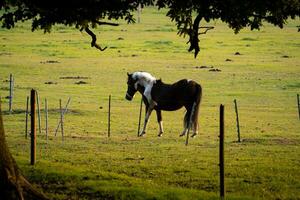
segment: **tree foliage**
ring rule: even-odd
[[[118,20],[122,19],[130,23],[135,21],[132,13],[136,10],[139,4],[143,6],[153,5],[159,8],[164,8],[168,9],[167,15],[176,23],[179,35],[188,36],[189,51],[194,51],[195,58],[200,50],[199,45],[199,35],[206,32],[213,27],[200,27],[203,21],[207,22],[218,19],[226,23],[237,33],[244,27],[249,27],[252,29],[259,29],[262,25],[263,21],[270,23],[282,29],[288,18],[294,19],[300,16],[300,4],[299,0],[42,0],[5,0],[0,3],[0,8],[3,10],[0,15],[1,26],[9,29],[14,27],[15,23],[19,21],[32,20],[32,31],[38,29],[42,29],[46,32],[50,32],[52,25],[57,24],[62,24],[76,27],[80,30],[85,30],[92,38],[92,46],[101,50],[105,49],[96,44],[96,37],[90,29],[100,25],[119,25],[111,22],[111,20]],[[205,29],[201,33],[201,28]]]

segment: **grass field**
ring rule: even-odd
[[[71,27],[55,26],[50,34],[45,34],[41,31],[30,32],[30,23],[18,24],[14,30],[0,29],[0,91],[6,134],[10,149],[19,166],[27,178],[53,199],[218,199],[219,184],[218,151],[218,127],[219,105],[225,103],[225,171],[226,195],[228,199],[300,199],[300,126],[297,108],[296,94],[300,92],[300,37],[296,27],[300,21],[290,21],[283,30],[267,24],[259,31],[242,30],[237,36],[224,24],[218,21],[210,23],[216,28],[201,36],[201,51],[196,59],[187,51],[186,38],[177,37],[175,25],[165,16],[165,10],[159,11],[153,8],[143,9],[141,23],[128,25],[122,22],[118,27],[103,26],[95,30],[102,46],[109,46],[106,51],[100,52],[90,47],[90,36]],[[165,133],[162,138],[157,137],[158,127],[153,113],[146,137],[140,138],[136,137],[139,109],[140,95],[136,95],[132,103],[125,100],[127,72],[133,72],[138,70],[147,71],[166,82],[171,83],[183,78],[195,79],[203,86],[203,97],[200,113],[200,136],[190,140],[188,147],[184,145],[185,139],[179,137],[182,127],[183,110],[172,112],[163,112]],[[29,139],[24,139],[26,98],[30,93],[31,88],[37,89],[40,97],[42,118],[42,134],[38,133],[37,162],[35,166],[29,166]],[[72,97],[69,110],[65,117],[65,139],[62,143],[60,132],[55,138],[54,134],[59,118],[59,98],[65,104],[68,97]],[[14,75],[15,83],[13,113],[8,115],[8,80],[10,72]],[[242,142],[237,144],[235,116],[233,100],[238,100]],[[46,97],[49,105],[49,140],[47,145],[45,137],[44,103]],[[112,94],[112,110],[111,137],[107,139],[107,125],[108,97]],[[199,68],[202,65],[222,70],[215,72]],[[86,77],[88,79],[62,79],[62,77]],[[88,84],[74,84],[79,81],[83,81]],[[237,51],[242,55],[234,55]]]

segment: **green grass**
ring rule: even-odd
[[[225,154],[226,196],[230,199],[299,199],[300,193],[299,155],[300,129],[297,107],[296,94],[300,92],[300,37],[296,27],[300,20],[292,21],[282,30],[267,24],[259,31],[242,30],[237,36],[224,24],[218,21],[211,23],[216,28],[201,36],[201,50],[197,59],[193,59],[193,54],[187,52],[186,38],[177,37],[174,24],[164,15],[166,11],[158,11],[152,8],[146,8],[143,12],[140,24],[128,25],[122,22],[119,27],[99,27],[95,31],[102,46],[109,46],[106,51],[100,52],[90,47],[90,36],[73,28],[61,26],[54,27],[51,34],[43,34],[42,31],[30,32],[30,23],[18,24],[14,30],[0,29],[0,93],[8,143],[11,151],[21,169],[27,178],[52,198],[61,199],[218,199],[219,184],[218,151],[218,108],[221,103],[225,104]],[[140,95],[136,95],[132,103],[125,100],[127,72],[132,72],[138,70],[147,71],[166,82],[170,83],[182,78],[193,79],[201,83],[204,91],[200,114],[200,136],[190,140],[189,146],[184,145],[185,138],[179,138],[184,110],[173,112],[163,112],[165,132],[162,138],[157,138],[158,128],[154,114],[152,115],[147,135],[143,138],[137,138],[136,133],[139,110]],[[37,162],[35,166],[29,166],[29,139],[24,139],[26,98],[32,88],[38,89],[42,111],[42,134],[38,134],[37,155]],[[65,142],[61,141],[60,133],[55,138],[54,134],[59,118],[58,110],[60,97],[66,103],[68,97],[72,97],[69,111],[65,117]],[[11,72],[15,78],[14,112],[8,115],[8,85],[7,80]],[[242,143],[237,143],[233,99],[238,101],[240,118]],[[44,101],[46,97],[49,105],[49,141],[46,145],[44,126]],[[112,94],[112,117],[111,138],[107,138],[107,125],[108,97]],[[68,76],[82,76],[87,84],[74,84],[80,80],[59,78]],[[216,67],[222,72],[211,72],[207,69],[195,68],[203,65]],[[44,84],[51,81],[57,84]],[[238,51],[242,55],[233,55]],[[53,63],[46,61],[59,61]]]

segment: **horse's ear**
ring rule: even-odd
[[[127,71],[127,75],[130,76],[130,75]]]
[[[161,78],[157,80],[157,83],[162,83],[162,82]]]

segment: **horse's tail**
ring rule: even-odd
[[[202,88],[200,84],[196,84],[196,91],[195,96],[196,94],[194,105],[195,103],[194,111],[192,119],[192,126],[194,130],[194,133],[195,135],[198,130],[198,119],[200,107],[200,105],[202,97]]]

